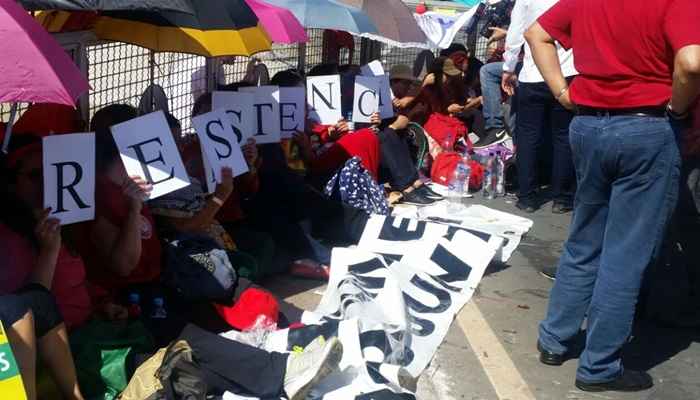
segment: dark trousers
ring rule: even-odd
[[[412,185],[418,178],[418,173],[416,168],[412,161],[408,144],[391,128],[387,127],[379,131],[378,135],[380,142],[380,151],[381,155],[380,166],[380,175],[383,175],[393,190],[402,191]]]
[[[558,202],[571,203],[575,189],[575,175],[569,136],[569,126],[574,114],[561,106],[551,93],[545,82],[539,83],[520,83],[518,87],[518,112],[516,123],[517,164],[520,201],[535,205],[539,177],[537,169],[539,150],[546,136],[551,136],[553,151],[552,174],[551,186],[553,199]]]
[[[40,338],[63,322],[63,320],[54,297],[46,288],[39,284],[34,283],[27,285],[14,293],[0,296],[0,318],[5,328],[8,328],[21,319],[30,311],[33,312],[35,333],[36,337]]]
[[[231,340],[225,338],[202,329],[194,325],[187,325],[178,339],[187,341],[193,351],[195,359],[202,369],[208,388],[209,394],[221,394],[226,391],[243,395],[251,395],[263,398],[279,397],[283,392],[284,379],[288,355],[280,353],[269,352]]]

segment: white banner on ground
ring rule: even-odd
[[[190,182],[179,152],[164,114],[161,110],[112,126],[111,131],[128,175],[138,176],[154,186],[149,199],[153,199],[187,186]]]
[[[61,225],[65,225],[95,219],[95,133],[76,133],[70,134],[47,136],[43,138],[43,161],[44,207],[51,208],[50,217],[59,219]]]
[[[306,108],[306,97],[305,88],[301,87],[280,87],[280,92],[279,96],[280,100],[280,128],[282,140],[292,138],[297,131],[304,132],[305,128]]]
[[[323,125],[334,125],[342,118],[340,76],[338,75],[322,76],[308,77],[306,88],[307,92],[306,96],[309,114],[309,118]]]
[[[414,385],[420,375],[428,365],[445,337],[454,317],[472,296],[488,265],[502,242],[501,238],[480,236],[465,230],[437,224],[372,215],[358,248],[337,248],[333,250],[329,284],[318,307],[313,312],[305,312],[302,318],[305,328],[271,332],[260,346],[269,351],[291,351],[295,346],[304,347],[319,335],[326,337],[337,336],[342,343],[344,351],[339,370],[319,383],[312,391],[311,397],[327,400],[368,400],[372,399],[415,400]],[[237,341],[236,335],[226,336]],[[393,255],[386,258],[378,253]]]
[[[207,159],[214,173],[217,184],[222,182],[221,170],[224,166],[232,169],[234,177],[248,172],[248,167],[241,150],[237,137],[229,121],[229,117],[224,109],[218,109],[208,113],[202,114],[192,118],[192,122],[200,141],[201,146],[205,151],[207,155]]]
[[[240,92],[251,93],[254,95],[253,106],[254,121],[253,138],[259,144],[280,143],[280,128],[279,87],[275,86],[260,86],[258,87],[243,87],[239,89]]]
[[[253,93],[240,92],[216,91],[212,93],[212,110],[223,109],[228,116],[239,145],[245,144],[248,138],[253,137],[256,123],[255,115],[253,107],[254,97]]]
[[[465,12],[460,14],[450,15],[443,14],[436,12],[427,12],[423,14],[413,14],[419,26],[424,32],[428,38],[430,46],[444,49],[450,46],[459,30],[473,18],[476,12],[478,7],[473,7]]]
[[[379,111],[379,88],[380,80],[374,77],[360,76],[355,76],[354,92],[353,109],[352,122],[367,123],[371,122],[371,115]]]

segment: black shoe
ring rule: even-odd
[[[435,199],[431,199],[423,195],[416,190],[409,192],[403,192],[402,194],[403,198],[399,201],[404,204],[419,205],[429,205],[435,203],[436,201]]]
[[[484,148],[495,144],[500,143],[506,140],[510,137],[507,132],[504,128],[491,128],[486,132],[485,136],[478,141],[472,146],[476,149]]]
[[[541,345],[538,340],[537,348],[540,353],[540,357],[539,358],[540,362],[546,365],[553,366],[560,366],[567,360],[565,355],[556,354],[543,349]]]
[[[536,212],[537,210],[533,205],[523,202],[519,200],[515,203],[516,208],[520,209],[520,210],[530,214]]]
[[[548,279],[552,281],[555,281],[556,277],[557,267],[542,267],[539,272],[543,276]]]
[[[573,211],[573,207],[572,205],[568,203],[555,201],[552,206],[552,213],[555,214],[564,214]]]
[[[630,392],[636,392],[650,389],[653,385],[653,378],[647,373],[642,371],[624,370],[621,376],[614,380],[608,382],[598,383],[587,383],[580,381],[577,379],[574,385],[579,389],[586,392],[600,392],[607,391]]]
[[[444,196],[441,195],[432,190],[429,186],[424,184],[413,190],[415,191],[426,197],[430,199],[439,200],[443,200]]]

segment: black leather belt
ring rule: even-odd
[[[650,117],[654,117],[661,118],[666,116],[666,107],[662,106],[639,107],[635,108],[609,109],[604,109],[582,106],[577,106],[577,115],[588,116],[597,116],[601,117],[608,116],[627,116]]]

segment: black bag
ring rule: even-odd
[[[166,350],[161,365],[155,374],[161,383],[163,388],[153,395],[149,400],[205,400],[208,388],[201,370],[199,366],[194,359],[191,347],[185,340],[179,340],[172,343]]]
[[[165,265],[163,273],[163,280],[165,284],[176,291],[186,300],[195,302],[202,301],[229,301],[234,295],[238,280],[238,276],[229,259],[227,252],[219,247],[213,239],[203,236],[183,235],[176,240],[167,242],[165,246]]]

